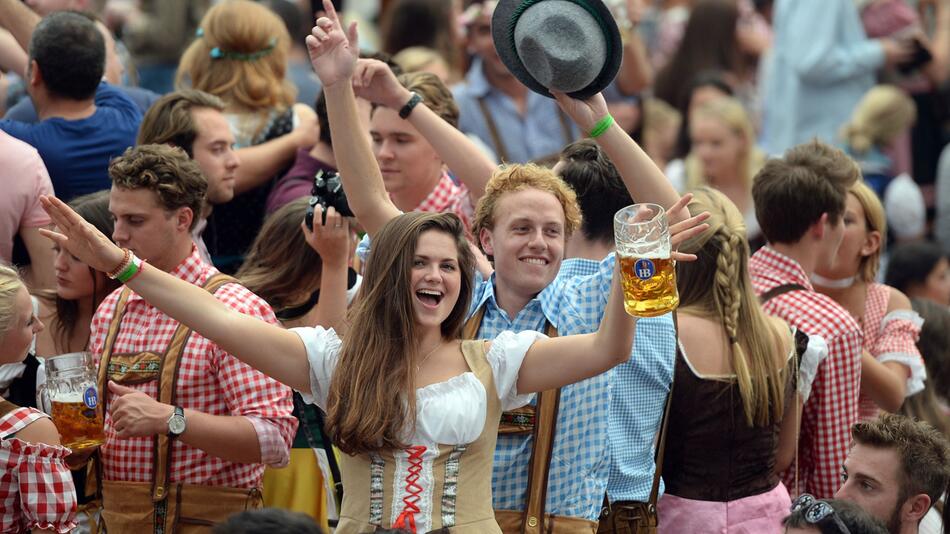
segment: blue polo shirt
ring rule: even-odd
[[[61,118],[51,118],[32,124],[9,120],[0,120],[0,129],[36,148],[46,165],[57,196],[65,201],[84,194],[110,188],[111,184],[107,171],[110,160],[135,144],[138,127],[142,119],[142,112],[134,102],[113,86],[103,81],[96,90],[95,98],[96,112],[89,117],[77,120],[68,120]]]

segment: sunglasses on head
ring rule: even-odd
[[[818,500],[813,496],[807,493],[801,495],[793,501],[791,508],[791,513],[796,513],[801,512],[806,521],[810,524],[816,525],[820,524],[829,518],[833,521],[841,534],[851,534],[850,530],[846,526],[830,504],[822,500]]]

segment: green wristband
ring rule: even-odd
[[[124,284],[134,277],[139,270],[139,266],[136,261],[132,260],[129,264],[115,279],[121,283]]]
[[[589,134],[589,138],[596,138],[605,133],[610,127],[614,122],[613,117],[609,114],[603,118],[595,124]]]

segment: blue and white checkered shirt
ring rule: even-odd
[[[610,471],[608,438],[613,436],[610,429],[611,384],[614,370],[561,389],[560,407],[547,491],[546,513],[596,521],[599,517]],[[489,340],[505,330],[544,329],[546,319],[557,327],[560,336],[597,331],[607,303],[615,261],[612,254],[600,262],[585,260],[567,260],[557,278],[511,320],[494,299],[494,277],[477,284],[471,312],[485,305],[485,315],[477,337]],[[502,510],[524,510],[532,442],[531,436],[499,436],[494,456],[493,487],[493,507]],[[674,344],[670,318],[640,319],[637,329],[635,357],[654,362],[659,358],[648,353],[663,345],[645,338],[662,334],[664,322],[669,323],[668,342]],[[647,444],[643,453],[652,465],[652,448]]]

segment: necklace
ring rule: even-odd
[[[421,368],[421,367],[437,349],[441,347],[442,341],[440,340],[433,349],[428,352],[419,362],[416,366],[417,373]]]
[[[815,273],[813,273],[810,278],[813,283],[822,287],[836,289],[842,289],[850,287],[854,284],[856,276],[847,277],[842,279],[833,279],[825,278]]]

